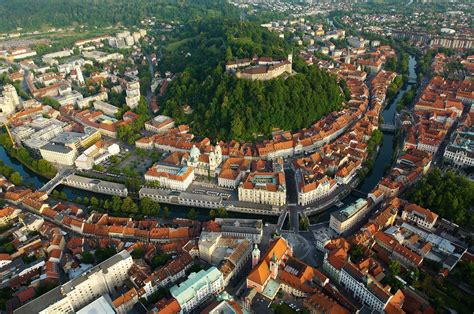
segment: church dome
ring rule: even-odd
[[[190,156],[192,160],[197,160],[199,158],[200,154],[200,151],[194,144],[190,151]]]

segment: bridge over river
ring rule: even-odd
[[[386,132],[390,132],[394,133],[398,128],[397,125],[393,124],[386,123],[382,124],[379,127],[380,130]]]
[[[72,175],[75,173],[75,169],[69,168],[62,168],[57,172],[56,176],[49,181],[41,187],[38,191],[44,192],[48,194],[49,194],[59,185],[63,182],[63,180]]]

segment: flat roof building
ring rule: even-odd
[[[369,206],[367,200],[360,198],[354,203],[339,211],[332,213],[330,219],[330,228],[334,230],[337,234],[341,234],[347,231],[357,223],[368,211]]]

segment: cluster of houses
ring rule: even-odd
[[[419,100],[415,105],[415,110],[413,116],[414,122],[404,121],[405,126],[407,129],[407,139],[405,142],[405,148],[416,148],[434,154],[436,153],[452,125],[462,116],[464,108],[472,104],[474,97],[474,85],[468,80],[461,81],[457,80],[448,80],[438,76],[434,76],[431,80],[422,93]],[[466,117],[470,120],[470,114]],[[466,123],[470,126],[470,121]]]
[[[136,140],[136,147],[144,149],[155,149],[169,154],[166,158],[149,169],[145,176],[146,181],[159,181],[160,187],[182,191],[186,191],[195,179],[195,175],[217,178],[218,187],[238,189],[239,201],[281,206],[285,205],[286,186],[281,159],[309,153],[314,153],[310,156],[294,159],[292,166],[296,172],[300,205],[305,205],[316,201],[333,193],[338,185],[346,185],[353,179],[367,157],[367,144],[374,130],[378,128],[378,117],[384,103],[386,90],[396,75],[390,72],[381,71],[372,79],[371,93],[374,95],[369,105],[369,90],[364,81],[365,77],[360,77],[361,69],[348,64],[342,64],[337,68],[325,68],[344,79],[350,91],[350,99],[341,111],[332,113],[307,128],[294,132],[274,131],[272,139],[257,143],[220,142],[213,146],[207,137],[197,142],[187,126],[175,126],[172,119],[160,115],[160,127],[148,128],[156,134]]]

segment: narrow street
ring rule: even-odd
[[[150,75],[151,80],[153,81],[155,71],[154,70],[154,66],[151,58],[149,54],[145,51],[143,53],[148,62]],[[153,116],[153,113],[150,106],[153,97],[153,93],[150,88],[149,90],[148,88],[146,98],[148,106],[148,109],[150,116]]]
[[[290,230],[295,233],[298,233],[299,229],[298,213],[300,209],[297,205],[298,197],[297,187],[297,183],[295,180],[295,175],[294,170],[289,167],[285,167],[285,178],[287,190],[287,202],[288,206],[287,207],[289,217],[290,226]]]

